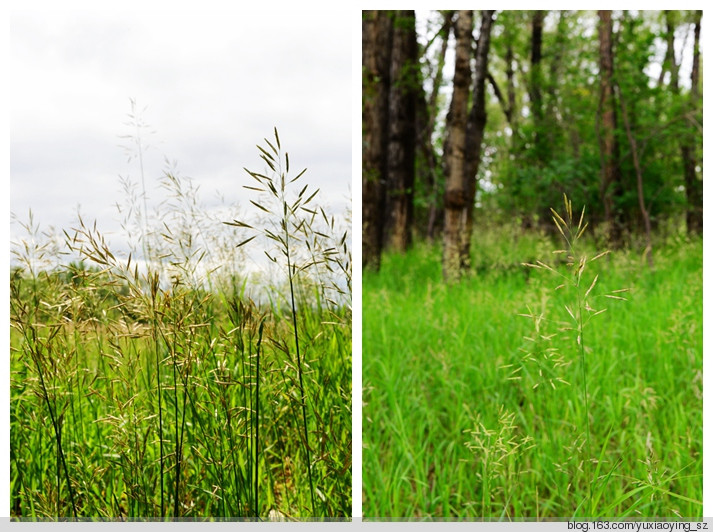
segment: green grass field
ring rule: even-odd
[[[59,252],[30,222],[22,226],[31,233],[13,246],[14,261],[10,279],[10,508],[13,519],[244,519],[277,521],[298,519],[349,518],[352,510],[351,483],[352,444],[351,261],[347,232],[312,201],[317,194],[291,176],[275,129],[275,140],[260,149],[262,160],[274,171],[271,176],[249,172],[253,205],[270,215],[263,220],[221,220],[200,211],[193,189],[168,173],[163,180],[174,194],[154,225],[136,223],[145,259],[141,266],[129,255],[112,251],[98,230],[79,221],[79,229],[65,230]],[[246,274],[240,252],[257,237],[273,268],[259,278]],[[60,258],[60,252],[76,258],[73,262]]]
[[[222,302],[219,295],[174,291],[158,295],[155,323],[133,323],[112,312],[107,320],[67,319],[64,292],[40,293],[42,303],[56,303],[57,314],[32,323],[19,307],[29,311],[33,293],[28,281],[17,281],[27,297],[14,302],[22,323],[11,330],[11,509],[13,517],[34,518],[80,517],[117,519],[204,518],[275,518],[348,517],[351,513],[351,317],[344,309],[336,313],[304,312],[297,323],[302,343],[308,431],[315,496],[312,507],[303,429],[297,363],[289,324],[292,317],[230,296]],[[57,440],[61,442],[62,456],[58,455]]]
[[[364,518],[437,518],[500,519],[588,517],[702,517],[702,240],[671,237],[655,243],[653,271],[638,252],[620,249],[586,266],[581,293],[588,289],[595,274],[599,276],[589,295],[594,310],[608,309],[589,320],[578,344],[577,331],[565,325],[573,308],[572,292],[557,288],[561,281],[551,271],[522,266],[539,259],[552,265],[560,240],[524,234],[518,229],[501,228],[477,234],[473,242],[475,275],[450,287],[441,281],[440,246],[420,244],[404,255],[385,255],[381,272],[363,274],[363,506]],[[626,287],[625,301],[601,296]],[[583,250],[591,258],[597,254],[592,242],[586,241]],[[565,276],[569,270],[562,265],[554,267]],[[582,372],[581,346],[587,371]],[[587,413],[591,431],[587,438]]]

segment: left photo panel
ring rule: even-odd
[[[13,81],[10,117],[10,207],[9,514],[12,520],[351,520],[352,513],[352,270],[351,37],[322,12],[296,11],[126,11],[11,11],[9,72]]]

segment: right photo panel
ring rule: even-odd
[[[362,11],[362,142],[363,392],[362,508],[364,520],[702,520],[703,510],[703,162],[702,11],[405,11]]]

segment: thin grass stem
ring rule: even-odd
[[[307,425],[306,403],[303,379],[302,365],[297,322],[297,310],[294,295],[295,290],[293,284],[293,269],[291,263],[289,232],[285,228],[285,243],[287,254],[287,263],[291,302],[292,318],[296,353],[298,365],[298,373],[299,379],[303,426],[308,472],[312,510],[312,516],[316,515],[310,453],[309,440],[309,435]],[[286,222],[284,227],[287,228]]]
[[[260,410],[260,357],[263,334],[264,318],[260,321],[256,351],[256,381],[255,404],[255,433],[254,466],[255,470],[254,481],[254,502],[255,506],[254,511],[255,519],[259,518],[259,502],[258,491],[259,469],[259,432]]]

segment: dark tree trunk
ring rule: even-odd
[[[444,202],[444,230],[443,273],[445,281],[458,281],[462,273],[460,266],[460,248],[461,236],[465,230],[465,223],[468,185],[466,173],[465,153],[466,143],[466,129],[468,110],[468,100],[471,77],[470,65],[473,22],[472,10],[460,10],[455,25],[456,49],[452,99],[446,125],[448,135],[445,152],[446,182]]]
[[[698,136],[698,126],[694,123],[691,127],[691,136],[682,140],[681,150],[684,168],[684,183],[687,201],[686,225],[689,233],[701,234],[703,230],[703,186],[702,181],[699,177],[696,169],[697,165],[696,148],[694,141]],[[700,35],[702,11],[698,10],[695,13],[694,25],[694,47],[692,68],[691,72],[690,109],[692,113],[700,112],[699,107],[700,45]]]
[[[384,240],[389,248],[402,252],[411,245],[413,210],[413,194],[415,163],[415,143],[416,95],[420,85],[418,70],[418,55],[414,11],[397,11],[395,14],[391,58],[389,106],[389,126],[388,137],[385,235]]]
[[[517,135],[517,122],[518,114],[516,104],[516,100],[514,74],[514,57],[512,45],[512,38],[510,35],[509,37],[506,50],[506,70],[507,88],[509,117],[509,122],[512,132],[512,136],[514,139]]]
[[[494,11],[483,10],[481,17],[481,22],[476,55],[474,88],[473,93],[473,105],[469,115],[466,132],[465,172],[466,182],[466,210],[465,231],[461,234],[460,253],[460,267],[463,272],[471,269],[470,250],[470,245],[473,232],[473,215],[477,185],[477,175],[481,158],[481,150],[484,131],[487,120],[485,97],[485,83],[488,71],[488,56],[490,44],[490,37],[493,19]]]
[[[390,78],[390,57],[393,26],[391,13],[385,11],[364,11],[362,17],[362,88],[363,94],[362,127],[362,262],[363,268],[379,269],[382,247],[384,200],[384,190],[386,171],[388,136],[388,113]]]
[[[690,118],[695,122],[691,127],[691,134],[682,136],[680,140],[680,148],[683,167],[684,183],[687,204],[686,215],[686,226],[689,233],[702,233],[703,227],[702,200],[702,181],[698,177],[696,169],[697,164],[696,149],[694,142],[698,135],[698,127],[695,123],[696,119]],[[680,95],[679,77],[678,73],[680,65],[677,64],[675,56],[675,35],[676,25],[672,11],[665,11],[667,50],[662,69],[662,75],[659,80],[660,84],[663,80],[663,73],[667,67],[671,74],[670,83],[671,89],[676,96]],[[701,11],[694,11],[694,46],[689,103],[687,111],[693,116],[698,109],[699,91],[700,53],[699,45],[700,33]]]
[[[620,222],[613,198],[620,192],[620,172],[617,154],[618,150],[615,137],[616,125],[615,104],[613,90],[613,75],[614,71],[612,41],[613,27],[611,15],[611,11],[599,10],[599,17],[600,98],[598,113],[598,132],[600,147],[601,173],[600,188],[600,196],[603,206],[608,241],[613,245],[619,245],[621,238],[621,231]]]
[[[548,159],[549,155],[546,145],[546,138],[547,134],[544,130],[544,114],[542,92],[543,83],[542,66],[542,39],[544,18],[547,12],[538,10],[533,12],[532,24],[531,47],[531,62],[529,94],[534,126],[535,159],[539,163]]]

